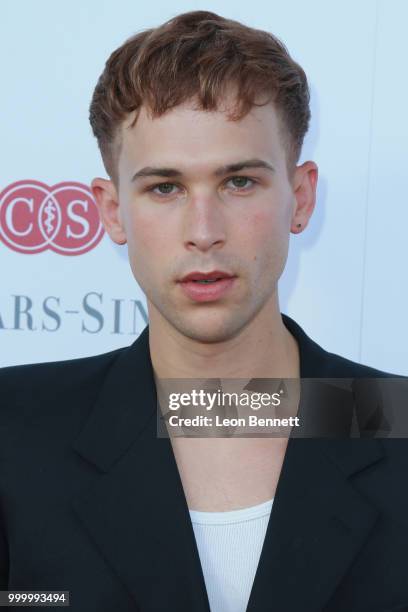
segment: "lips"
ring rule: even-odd
[[[216,270],[208,273],[198,272],[193,272],[185,276],[179,283],[185,295],[191,300],[195,302],[213,302],[226,297],[228,293],[232,290],[237,280],[236,276],[223,271]]]
[[[204,281],[215,281],[228,278],[233,278],[233,275],[223,271],[216,270],[208,273],[198,272],[198,271],[190,273],[182,278],[180,282],[186,282],[197,281],[195,282]]]

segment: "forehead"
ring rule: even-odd
[[[135,113],[130,114],[121,125],[121,149],[119,165],[128,166],[130,171],[140,164],[152,164],[158,162],[188,164],[195,162],[219,164],[236,158],[262,157],[268,159],[277,165],[280,157],[284,158],[279,119],[273,104],[269,103],[262,106],[254,106],[248,114],[238,121],[229,119],[228,114],[232,109],[230,100],[226,99],[219,106],[218,111],[205,111],[197,108],[193,99],[169,110],[159,117],[152,118],[145,107],[141,107],[137,119]]]

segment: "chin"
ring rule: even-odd
[[[231,318],[221,317],[218,318],[214,317],[212,321],[208,315],[200,321],[186,320],[182,321],[180,320],[174,325],[180,333],[193,340],[198,342],[210,344],[224,342],[233,338],[239,332],[241,328],[245,326],[245,322],[239,323]]]

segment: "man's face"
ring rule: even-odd
[[[151,324],[170,326],[183,335],[201,342],[219,342],[232,338],[251,322],[262,309],[275,306],[277,302],[277,283],[283,271],[288,253],[289,237],[297,206],[293,183],[288,177],[285,151],[279,132],[278,117],[272,105],[256,107],[239,122],[229,121],[224,111],[206,112],[194,109],[192,104],[186,103],[171,110],[159,118],[151,119],[143,107],[135,125],[129,129],[133,116],[129,116],[122,126],[123,140],[118,164],[119,180],[117,223],[122,229],[127,242],[131,268],[147,299]],[[235,278],[218,298],[198,301],[184,291],[180,279],[192,272],[209,272],[216,270],[224,271]],[[235,171],[221,172],[220,168],[248,160],[261,160],[271,167],[245,167]],[[132,177],[146,167],[178,170],[177,174]],[[105,224],[113,239],[118,241],[117,235]],[[210,291],[206,284],[203,291]]]

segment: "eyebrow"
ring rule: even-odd
[[[262,168],[274,172],[275,170],[272,165],[265,161],[257,158],[253,158],[251,159],[245,160],[219,167],[214,172],[215,177],[223,176],[229,173],[239,171],[245,168]],[[183,173],[179,170],[175,168],[163,167],[156,167],[146,166],[134,174],[131,180],[133,182],[139,178],[152,176],[169,177],[180,177]]]

